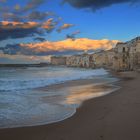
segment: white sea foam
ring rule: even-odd
[[[89,87],[87,85],[77,86],[72,88],[72,91],[69,87],[55,91],[55,89],[50,91],[43,90],[39,89],[34,89],[36,88],[54,84],[60,83],[71,80],[84,79],[96,79],[93,84],[91,84],[92,87],[98,84],[108,84],[117,80],[109,76],[107,71],[103,69],[92,70],[92,69],[69,68],[63,67],[48,67],[46,68],[34,68],[20,69],[8,70],[0,69],[0,128],[30,126],[46,124],[63,120],[71,116],[75,113],[76,109],[83,101],[88,99],[104,95],[111,92],[116,88],[111,85],[106,89],[100,92],[89,91],[85,94],[84,94]],[[76,96],[70,96],[74,94]]]
[[[103,69],[94,70],[90,69],[82,69],[66,68],[62,67],[58,68],[51,67],[47,68],[41,68],[43,69],[35,68],[29,68],[29,69],[13,71],[11,73],[11,70],[7,71],[6,71],[5,75],[8,75],[4,77],[2,75],[0,78],[0,91],[5,91],[18,90],[31,89],[45,86],[55,84],[61,83],[66,81],[82,79],[90,78],[94,76],[105,75],[109,73]]]

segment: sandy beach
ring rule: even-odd
[[[100,97],[89,100],[83,103],[83,105],[79,108],[77,110],[76,114],[70,118],[60,122],[52,124],[40,126],[30,127],[19,128],[7,129],[0,129],[0,140],[140,140],[140,84],[139,86],[140,80],[140,73],[134,72],[126,72],[122,73],[114,74],[118,77],[122,79],[118,84],[122,88],[112,93],[101,97]]]

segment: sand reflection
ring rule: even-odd
[[[116,89],[116,87],[112,85],[100,85],[96,86],[92,85],[87,85],[83,86],[77,87],[74,89],[75,88],[71,88],[69,89],[69,93],[66,97],[65,100],[65,104],[66,104],[73,105],[71,104],[79,105],[84,101],[89,99],[105,95],[111,92]]]

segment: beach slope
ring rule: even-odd
[[[140,83],[140,73],[132,72],[119,73],[118,76],[122,78],[122,80],[119,84],[122,88],[119,90],[105,96],[93,99],[87,101],[79,108],[74,116],[61,122],[56,123],[42,126],[31,127],[25,128],[3,129],[0,130],[0,140],[140,140]]]

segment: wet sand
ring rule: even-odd
[[[0,140],[140,140],[140,73],[131,72],[127,72],[123,73],[116,74],[123,80],[118,83],[122,88],[119,90],[105,96],[100,97],[89,100],[83,103],[83,105],[79,108],[77,110],[76,114],[70,118],[60,122],[48,125],[24,128],[4,129],[0,129]]]

